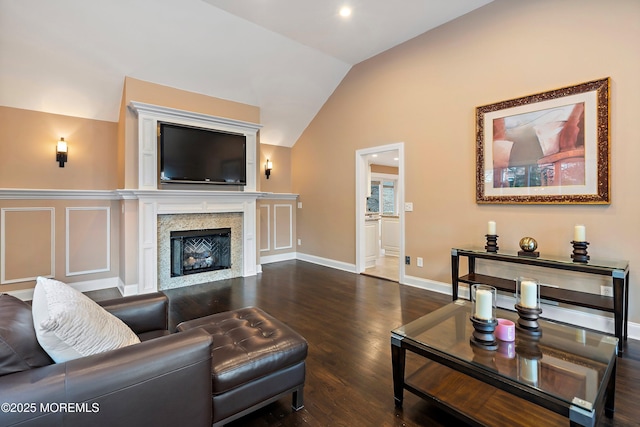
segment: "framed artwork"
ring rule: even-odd
[[[476,175],[476,203],[529,204],[610,204],[609,133],[609,77],[568,87],[497,103],[476,108],[476,144],[477,152]]]

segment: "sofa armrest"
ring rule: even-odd
[[[211,336],[203,330],[194,330],[159,338],[112,351],[0,377],[0,402],[20,404],[35,403],[34,411],[3,414],[3,425],[34,426],[38,425],[59,426],[123,426],[140,425],[169,426],[182,425],[186,422],[195,426],[211,426]],[[61,411],[61,404],[73,406]]]
[[[168,298],[163,292],[156,292],[155,293],[145,294],[107,300],[98,302],[105,309],[120,319],[132,329],[137,334],[151,331],[168,329]]]

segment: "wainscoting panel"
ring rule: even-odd
[[[65,244],[66,262],[66,275],[70,276],[110,271],[111,265],[111,212],[109,207],[66,207],[66,240]]]
[[[292,228],[293,224],[292,207],[290,204],[274,204],[274,250],[291,249],[293,246],[293,230]]]
[[[271,250],[271,234],[270,205],[261,205],[259,210],[260,232],[260,251],[262,252]]]
[[[0,255],[1,271],[0,284],[8,284],[35,280],[36,276],[54,277],[55,273],[55,212],[53,207],[19,207],[1,209],[0,227]]]

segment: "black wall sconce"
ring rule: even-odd
[[[67,162],[68,156],[68,149],[67,142],[65,142],[63,137],[57,142],[56,153],[56,161],[59,162],[59,167],[64,167],[64,163]]]
[[[272,167],[272,162],[267,159],[265,167],[265,170],[266,178],[269,179],[271,173]]]

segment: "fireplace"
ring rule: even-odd
[[[171,277],[181,276],[231,268],[231,228],[181,231],[171,231],[170,235],[171,249]]]
[[[240,212],[227,212],[223,213],[201,213],[161,214],[157,215],[157,260],[158,290],[170,289],[243,276],[244,260],[244,214]],[[175,256],[176,251],[181,249],[177,245],[184,246],[187,239],[187,254],[183,256]],[[211,265],[208,267],[208,255],[211,255]],[[221,244],[224,239],[227,243]],[[217,259],[214,266],[214,257]]]

